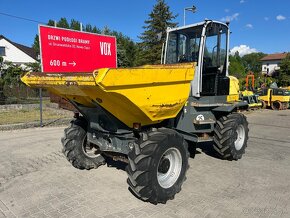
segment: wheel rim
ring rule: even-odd
[[[245,139],[245,130],[244,126],[240,124],[237,128],[236,132],[237,134],[237,139],[235,141],[235,146],[236,150],[240,150],[243,147]]]
[[[83,143],[82,149],[84,154],[88,157],[93,158],[98,157],[100,153],[99,154],[99,149],[98,149],[92,144],[87,142],[87,140],[85,136]]]
[[[164,188],[169,188],[175,184],[175,183],[178,179],[180,175],[182,167],[182,158],[181,154],[179,150],[175,148],[171,148],[166,151],[163,154],[158,164],[157,177],[158,182],[161,187]]]

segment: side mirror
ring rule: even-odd
[[[221,74],[223,72],[224,66],[222,64],[220,67],[219,66],[217,70],[219,71],[216,73]]]

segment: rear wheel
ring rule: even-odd
[[[85,120],[80,118],[75,120],[71,121],[71,126],[64,130],[64,137],[62,138],[63,150],[62,150],[67,159],[75,168],[82,169],[86,169],[88,170],[93,168],[97,168],[101,165],[105,164],[105,159],[100,153],[98,149],[93,145],[87,142],[86,129],[87,124]]]
[[[272,110],[282,110],[283,108],[283,106],[281,102],[279,101],[273,101],[275,102],[271,102],[271,106]]]
[[[176,193],[180,192],[183,183],[185,179],[186,172],[188,168],[188,162],[189,154],[186,143],[182,136],[175,131],[170,129],[161,128],[156,131],[146,134],[146,140],[141,140],[140,143],[136,143],[133,149],[128,155],[129,163],[126,169],[128,176],[128,180],[127,180],[131,190],[141,199],[155,204],[160,203],[166,203],[166,200],[173,199]]]
[[[214,130],[214,148],[223,159],[232,160],[236,160],[240,159],[245,152],[245,149],[247,145],[248,135],[248,123],[245,116],[242,114],[237,113],[233,113],[226,116],[221,117],[217,122],[216,126]]]

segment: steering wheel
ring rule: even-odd
[[[181,55],[180,55],[178,63],[179,62],[180,63],[187,62],[187,59],[185,54]]]

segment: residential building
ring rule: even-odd
[[[18,65],[22,65],[28,63],[33,63],[37,62],[37,57],[36,53],[33,48],[28,47],[14,42],[10,40],[2,35],[0,35],[0,56],[4,58],[2,59],[5,61],[11,62]]]
[[[280,53],[270,54],[261,59],[262,63],[262,74],[266,75],[271,76],[277,71],[280,69],[280,64],[282,60],[286,58],[287,54],[285,51],[284,53]]]

